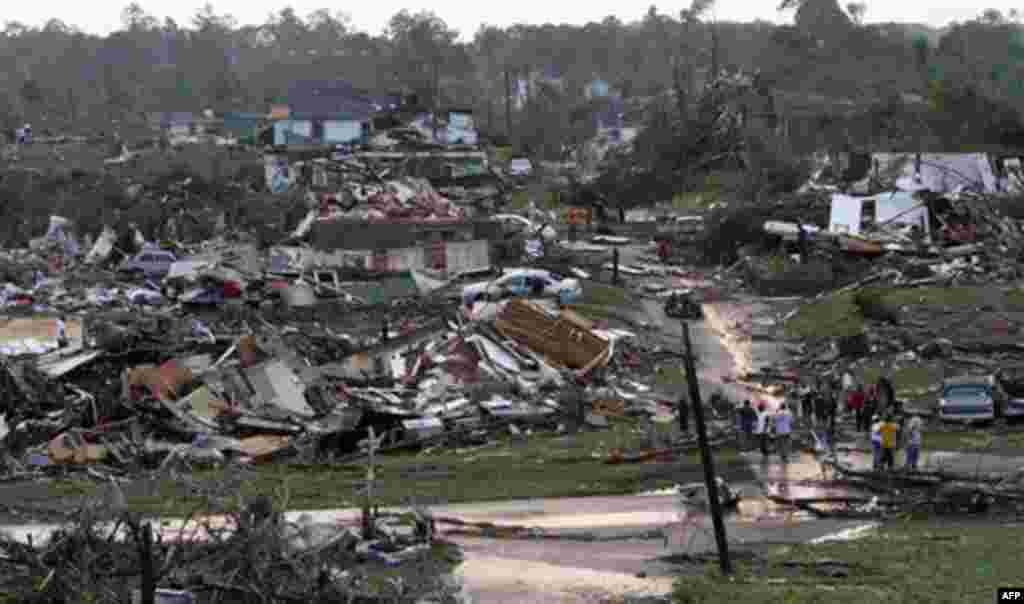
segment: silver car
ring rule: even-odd
[[[994,375],[985,376],[965,376],[944,380],[938,407],[938,416],[945,421],[953,421],[966,423],[989,422],[1004,414],[1007,396]]]

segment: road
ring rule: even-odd
[[[655,494],[626,496],[522,500],[437,506],[430,510],[439,519],[455,518],[467,523],[490,523],[499,527],[529,527],[541,529],[545,538],[488,538],[444,522],[437,523],[442,536],[461,545],[466,558],[455,574],[462,580],[468,601],[481,604],[530,603],[574,604],[611,602],[617,596],[667,593],[680,570],[659,559],[672,554],[713,551],[714,545],[708,516],[701,506],[684,507],[678,495]],[[744,495],[737,509],[726,516],[727,533],[734,548],[804,542],[864,526],[864,522],[814,519],[802,513],[780,507],[764,498],[755,484],[732,485]],[[812,484],[822,475],[819,464],[806,454],[786,465],[752,454],[749,459],[753,473],[773,491],[795,497],[821,497],[841,494]],[[288,512],[287,521],[342,527],[358,527],[359,509]],[[56,525],[0,526],[0,530],[22,540],[43,541]],[[180,521],[166,520],[162,536],[166,542],[184,536],[201,539],[203,531],[195,526],[182,530]]]

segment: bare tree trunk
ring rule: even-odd
[[[141,573],[141,604],[155,604],[156,581],[153,557],[153,540],[150,523],[147,523],[136,529],[138,542]]]
[[[506,105],[505,109],[506,115],[506,136],[511,138],[512,129],[511,106],[511,102],[512,93],[510,72],[506,69],[504,74],[505,80],[505,89]]]

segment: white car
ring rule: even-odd
[[[522,296],[543,297],[557,297],[562,304],[572,304],[582,295],[582,287],[577,279],[568,278],[545,270],[535,269],[517,269],[509,271],[492,281],[473,284],[464,287],[462,299],[464,304],[470,305],[480,300],[498,300],[508,297]]]

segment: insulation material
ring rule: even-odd
[[[291,441],[290,437],[285,436],[263,435],[241,439],[239,449],[246,455],[256,460],[270,456],[279,451],[288,447]]]
[[[82,464],[101,461],[106,458],[109,452],[106,446],[86,443],[78,433],[64,433],[51,440],[48,446],[48,454],[51,461],[58,464],[65,463]]]
[[[171,401],[176,400],[182,388],[193,380],[193,374],[191,370],[180,366],[175,360],[169,360],[159,367],[140,367],[128,370],[125,375],[126,383],[129,392],[142,388],[148,390],[155,398],[165,401]]]
[[[541,307],[521,299],[514,299],[509,302],[498,316],[495,326],[500,333],[526,346],[530,349],[564,366],[574,369],[591,369],[607,362],[611,342],[599,337],[582,325],[565,316],[553,317],[547,314]]]
[[[308,404],[304,395],[304,387],[296,374],[283,361],[275,361],[247,369],[246,374],[254,389],[260,394],[267,403],[275,405],[295,414],[308,417],[314,416],[315,412]]]

